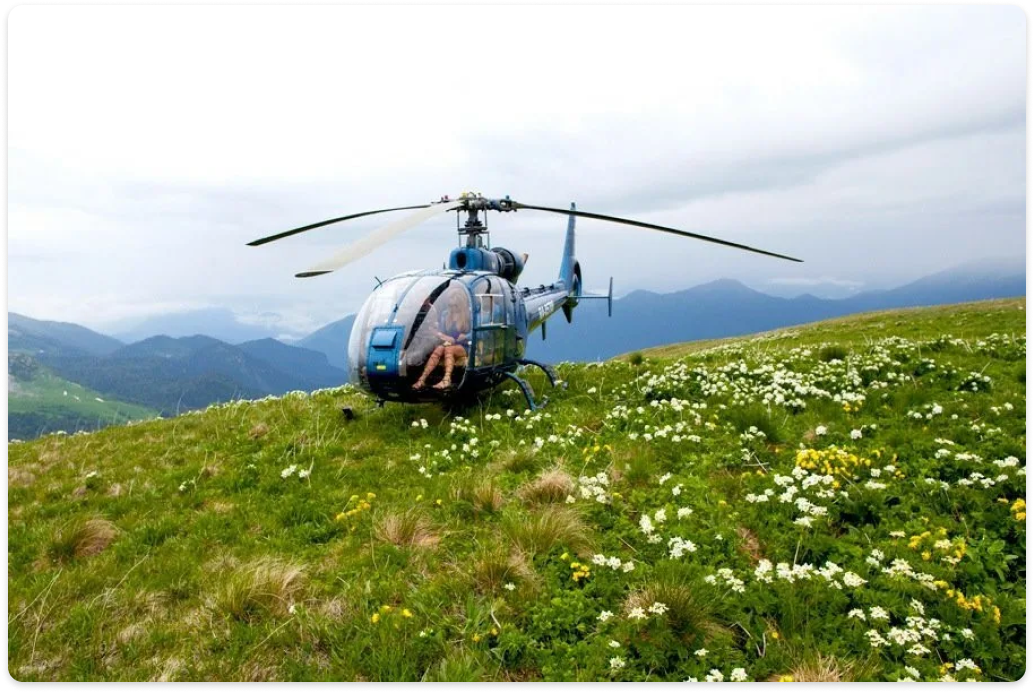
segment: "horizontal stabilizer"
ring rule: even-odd
[[[587,299],[605,299],[608,303],[608,317],[612,317],[613,293],[613,279],[611,276],[609,283],[608,294],[602,294],[595,293],[587,294],[582,294],[577,297],[579,301]]]

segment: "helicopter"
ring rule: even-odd
[[[409,403],[447,401],[489,389],[509,380],[516,383],[533,412],[548,403],[548,396],[537,403],[531,386],[518,373],[522,366],[541,368],[553,388],[559,383],[553,367],[524,357],[528,336],[540,328],[545,340],[547,320],[559,311],[571,323],[574,310],[584,300],[607,300],[608,316],[613,314],[613,277],[606,294],[584,293],[582,268],[575,255],[575,224],[579,217],[629,225],[708,242],[795,262],[800,259],[705,235],[629,219],[578,210],[573,202],[569,209],[525,204],[509,198],[487,198],[478,193],[464,193],[454,199],[446,195],[431,203],[367,211],[329,219],[254,240],[247,245],[258,246],[335,223],[384,213],[419,210],[377,229],[321,263],[294,276],[304,278],[326,275],[365,255],[410,228],[445,213],[456,212],[459,246],[452,250],[443,268],[406,272],[378,283],[356,316],[347,348],[349,381],[372,394],[380,406],[389,401]],[[490,211],[504,213],[531,210],[569,216],[558,278],[550,284],[533,287],[516,286],[528,256],[500,247],[491,247],[487,218]]]

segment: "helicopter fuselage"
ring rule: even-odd
[[[576,303],[577,297],[563,279],[536,288],[520,287],[492,271],[428,270],[403,273],[379,284],[358,313],[349,339],[348,356],[350,381],[382,400],[402,402],[436,401],[491,388],[501,383],[522,364],[529,335],[562,307]],[[434,388],[444,376],[445,360],[439,356],[434,367],[424,372],[436,349],[456,344],[464,351],[455,359],[448,388]],[[422,376],[427,386],[416,388]]]

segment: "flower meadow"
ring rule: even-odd
[[[678,345],[599,364],[559,364],[567,389],[552,391],[548,408],[531,413],[516,390],[503,388],[452,409],[390,405],[380,410],[351,387],[216,405],[181,417],[9,445],[9,671],[19,680],[318,680],[1009,681],[1025,672],[1025,302],[1017,300],[872,314],[720,342]],[[364,412],[354,421],[343,420],[342,405]],[[546,384],[529,373],[537,392]]]

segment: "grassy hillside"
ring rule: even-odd
[[[1025,303],[1002,301],[949,308],[891,312],[707,345],[690,345],[598,365],[560,366],[569,390],[555,391],[548,409],[531,415],[513,390],[499,390],[463,412],[390,405],[345,423],[339,407],[365,408],[370,401],[348,389],[296,394],[78,436],[54,436],[9,447],[9,671],[18,679],[382,679],[780,680],[1017,679],[1025,672]]]
[[[116,423],[153,418],[157,412],[148,408],[111,399],[58,376],[38,364],[31,357],[13,353],[9,360],[8,391],[8,438],[26,439],[35,437],[44,432],[90,430]]]

